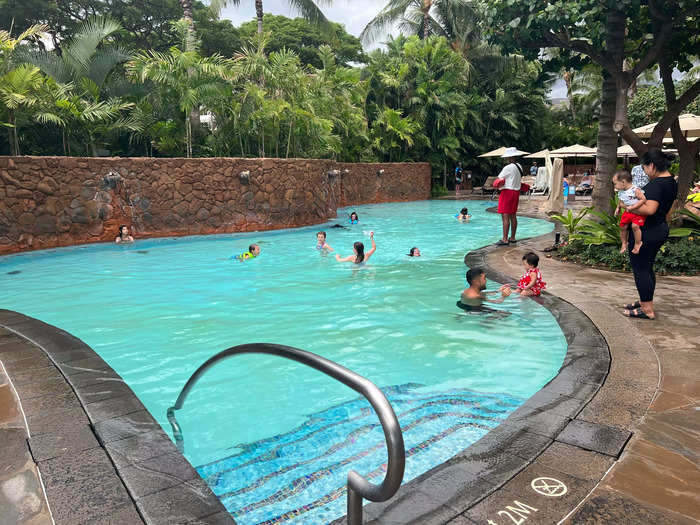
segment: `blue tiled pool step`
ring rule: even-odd
[[[386,450],[382,427],[365,398],[358,398],[311,415],[303,424],[287,433],[237,447],[241,452],[209,464],[199,466],[197,470],[239,523],[323,523],[344,515],[347,472],[353,468],[374,482],[380,482],[385,472]],[[397,413],[404,436],[407,457],[405,482],[426,470],[423,461],[435,462],[436,453],[444,461],[477,440],[504,420],[524,400],[500,394],[486,394],[463,389],[435,392],[422,391],[421,385],[407,384],[382,389]]]

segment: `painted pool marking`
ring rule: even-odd
[[[533,480],[532,479],[531,486],[534,491],[542,495],[549,497],[560,497],[566,494],[568,490],[565,484],[558,479],[547,477],[541,477]]]
[[[498,516],[507,517],[516,525],[520,525],[530,517],[530,511],[537,513],[538,509],[516,500],[513,501],[513,506],[509,505],[505,507],[505,510],[501,510],[497,512]],[[499,525],[499,524],[490,519],[487,520],[488,525]]]
[[[545,477],[539,477],[532,480],[531,487],[536,493],[549,497],[560,497],[565,495],[568,491],[567,486],[561,481],[555,478]],[[514,499],[512,505],[509,505],[496,513],[499,517],[507,517],[515,525],[520,525],[530,517],[531,512],[536,513],[538,509]],[[491,519],[487,519],[488,525],[498,525],[500,524]]]

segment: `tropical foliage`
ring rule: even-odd
[[[133,50],[123,46],[123,28],[107,17],[91,17],[76,26],[69,38],[57,38],[58,48],[48,51],[40,45],[27,45],[12,54],[19,69],[15,80],[6,79],[4,90],[17,90],[24,103],[12,107],[3,102],[3,121],[9,124],[8,144],[34,154],[100,154],[174,156],[244,156],[327,157],[347,161],[429,161],[442,185],[452,164],[508,142],[535,149],[541,145],[542,114],[547,112],[540,65],[500,54],[496,47],[481,42],[477,32],[469,33],[469,46],[455,45],[450,24],[445,24],[441,34],[421,40],[418,36],[392,38],[385,49],[362,55],[359,43],[335,25],[335,38],[318,31],[301,37],[311,27],[306,21],[267,16],[275,32],[258,36],[253,23],[244,24],[237,34],[246,40],[231,56],[205,52],[202,41],[186,22],[175,22],[168,30],[169,48]],[[364,68],[353,64],[363,59]]]
[[[554,214],[550,215],[550,218],[562,224],[566,229],[570,237],[576,234],[580,223],[592,209],[592,207],[584,207],[575,214],[570,208],[566,215],[560,214]]]

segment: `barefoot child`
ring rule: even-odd
[[[541,273],[538,268],[539,260],[539,256],[532,252],[528,252],[523,256],[522,260],[525,271],[517,285],[517,289],[520,293],[521,296],[539,296],[546,287],[546,283],[542,279]]]
[[[326,243],[326,231],[319,231],[317,234],[317,242],[316,249],[322,252],[323,254],[334,251],[332,247]]]
[[[626,171],[617,171],[613,177],[614,187],[618,192],[619,202],[615,214],[617,216],[621,209],[626,209],[620,218],[621,238],[622,245],[619,253],[623,253],[627,251],[629,234],[627,225],[631,226],[634,239],[634,246],[632,250],[632,254],[638,254],[642,244],[642,233],[640,227],[644,225],[646,218],[632,212],[644,204],[646,200],[644,193],[641,189],[633,184],[631,174]]]

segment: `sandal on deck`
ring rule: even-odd
[[[509,242],[504,242],[503,240],[499,240],[496,244],[498,246],[508,246],[509,244]]]
[[[622,308],[626,310],[634,310],[640,308],[641,308],[641,304],[639,301],[635,301],[634,303],[624,305]]]
[[[650,317],[640,308],[635,308],[637,309],[626,310],[624,315],[631,318],[645,319],[650,320],[654,320],[655,318]]]

